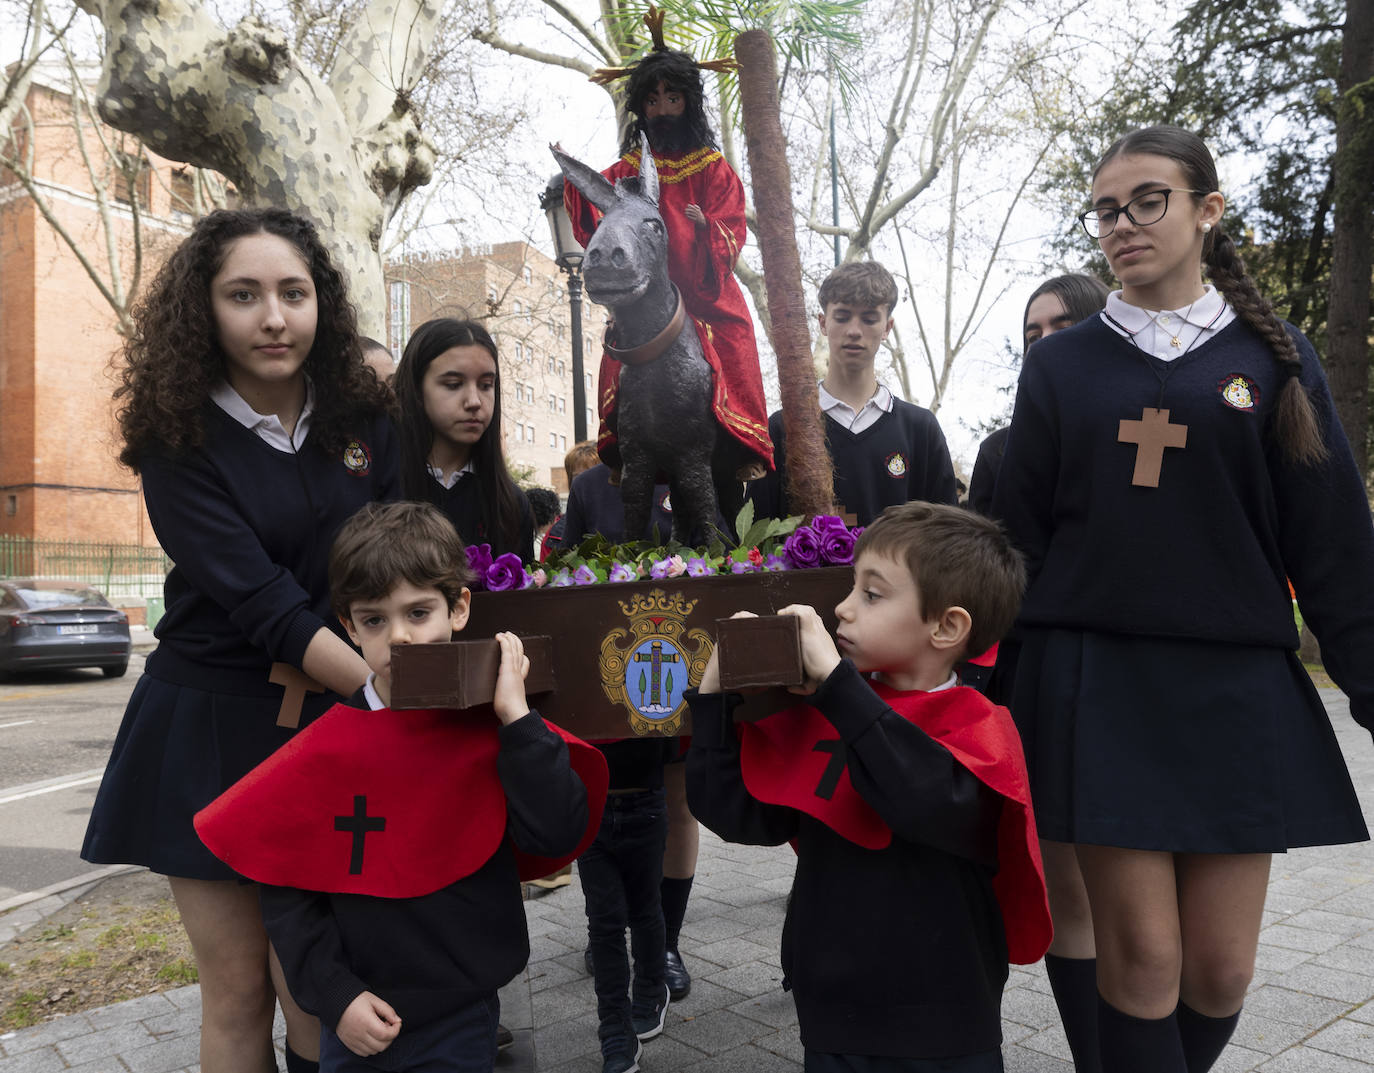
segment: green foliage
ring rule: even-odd
[[[179,958],[164,965],[157,971],[157,980],[178,985],[193,984],[199,982],[198,971],[194,962]]]
[[[72,926],[65,923],[60,923],[53,927],[46,928],[39,936],[39,941],[49,942],[69,937],[75,934],[75,930]]]
[[[62,967],[68,969],[88,968],[96,964],[97,957],[94,951],[88,950],[82,950],[66,955],[61,961]]]
[[[25,991],[17,995],[8,1007],[0,1015],[0,1028],[17,1029],[31,1026],[39,1022],[41,1018],[39,1012],[43,999],[42,995],[32,991]]]
[[[688,51],[701,61],[733,57],[734,39],[743,31],[762,28],[770,34],[781,57],[779,64],[784,82],[789,68],[804,70],[833,69],[845,99],[857,83],[858,72],[851,62],[863,42],[858,30],[859,16],[865,0],[666,0],[656,5],[665,12],[664,39],[668,47]],[[641,23],[646,7],[636,5],[623,8],[611,18],[618,21],[625,38],[638,43],[628,62],[645,54],[651,45]],[[738,81],[733,73],[722,77],[722,105],[739,117]]]

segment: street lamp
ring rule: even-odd
[[[561,173],[551,179],[540,196],[540,205],[546,215],[555,249],[555,262],[568,275],[568,290],[571,312],[574,428],[575,443],[587,440],[586,399],[582,329],[582,282],[581,267],[585,253],[584,249],[575,239],[563,196],[564,180]]]

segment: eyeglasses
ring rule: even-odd
[[[1138,227],[1150,226],[1164,217],[1167,211],[1170,194],[1174,192],[1203,196],[1206,192],[1193,190],[1178,190],[1167,188],[1145,193],[1133,198],[1119,208],[1103,208],[1090,210],[1077,217],[1089,237],[1098,239],[1106,237],[1112,233],[1120,216],[1124,214],[1132,224]]]

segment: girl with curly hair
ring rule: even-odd
[[[192,827],[192,816],[291,737],[295,730],[362,685],[369,671],[329,611],[326,563],[335,532],[368,501],[397,498],[397,449],[388,411],[391,395],[365,364],[346,285],[310,223],[282,209],[218,211],[200,220],[162,269],[135,311],[135,331],[125,345],[118,418],[124,441],[120,459],[141,476],[148,515],[161,545],[175,564],[165,583],[165,613],[157,628],[158,644],[131,696],[91,817],[81,856],[95,863],[138,863],[167,876],[196,955],[202,994],[201,1068],[207,1073],[275,1073],[272,1031],[274,999],[287,1015],[289,1070],[312,1069],[319,1042],[319,1026],[290,1000],[263,928],[256,890],[205,850]],[[302,672],[311,679],[302,712],[283,702]]]
[[[450,518],[466,546],[489,544],[493,556],[513,551],[526,563],[533,561],[533,516],[528,500],[509,475],[504,457],[500,397],[500,368],[496,344],[485,328],[477,321],[439,318],[420,324],[408,341],[394,378],[400,414],[401,452],[401,484],[405,498],[435,504]]]
[[[1361,809],[1322,701],[1301,665],[1288,580],[1358,723],[1374,731],[1374,535],[1365,491],[1313,346],[1260,296],[1221,220],[1225,204],[1212,158],[1201,139],[1177,127],[1155,127],[1131,132],[1108,149],[1093,174],[1091,208],[1079,217],[1121,283],[1101,312],[1028,348],[992,509],[1027,556],[1029,582],[1019,621],[1023,640],[1010,706],[1024,738],[1040,836],[1074,853],[1086,888],[1096,957],[1082,1014],[1096,1018],[1097,1054],[1075,1054],[1077,1069],[1127,1073],[1200,1073],[1213,1067],[1234,1030],[1254,967],[1272,854],[1293,847],[1342,844],[1368,838]]]

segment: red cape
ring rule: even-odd
[[[1021,740],[1007,710],[993,704],[972,688],[958,687],[930,693],[896,691],[880,683],[869,683],[882,700],[948,750],[960,764],[1003,799],[998,835],[998,871],[992,883],[1001,910],[1011,963],[1028,964],[1041,959],[1053,934]],[[893,832],[853,787],[845,766],[828,799],[816,793],[830,761],[829,754],[812,748],[817,742],[835,738],[835,728],[817,708],[799,705],[742,727],[741,768],[746,788],[759,801],[795,808],[821,821],[844,838],[866,849],[880,850],[891,844]]]
[[[676,159],[654,154],[660,185],[660,209],[668,234],[668,267],[670,279],[678,288],[699,335],[705,357],[714,374],[713,412],[720,426],[748,453],[772,472],[774,461],[753,322],[732,271],[746,238],[744,190],[738,177],[717,149],[700,148]],[[599,374],[598,409],[602,422],[597,444],[601,459],[614,468],[621,467],[616,437],[616,399],[621,364],[603,355]],[[577,240],[585,246],[601,214],[568,182],[563,191]],[[636,150],[601,172],[610,181],[639,175],[640,157]],[[688,204],[699,205],[709,226],[702,237],[683,212]]]
[[[500,847],[506,831],[506,799],[497,773],[498,724],[491,712],[461,713],[449,710],[363,711],[339,704],[323,715],[195,816],[195,827],[206,847],[237,872],[259,882],[308,890],[398,898],[423,896],[444,888],[481,868]],[[571,766],[587,788],[588,825],[576,850],[559,859],[540,858],[515,851],[521,880],[535,879],[564,867],[590,845],[598,829],[609,781],[603,754],[550,722],[546,724],[568,744]]]

